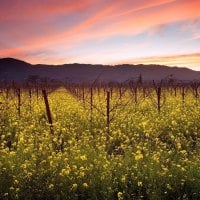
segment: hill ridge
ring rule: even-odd
[[[57,80],[63,82],[88,82],[94,80],[98,77],[98,80],[102,82],[123,82],[127,80],[136,78],[142,75],[143,81],[159,80],[164,79],[169,76],[175,79],[185,81],[200,80],[200,72],[191,69],[180,67],[171,67],[163,65],[147,65],[141,64],[135,65],[125,64],[119,65],[83,64],[79,63],[56,65],[32,64],[18,59],[12,58],[0,58],[0,81],[11,81],[24,82],[28,80],[32,76],[37,76],[40,78],[52,79]]]

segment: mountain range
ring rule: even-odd
[[[101,65],[81,64],[73,63],[75,64],[52,65],[47,65],[39,64],[33,65],[29,63],[16,59],[12,58],[0,58],[0,81],[4,81],[9,82],[13,81],[18,82],[26,82],[27,80],[34,79],[54,81],[79,83],[80,82],[90,82],[96,80],[103,82],[123,82],[129,80],[137,80],[139,76],[145,81],[150,81],[154,80],[157,81],[170,78],[177,80],[183,81],[187,81],[200,80],[200,71],[194,71],[190,69],[186,68],[175,67],[171,67],[159,65],[141,65],[143,64],[135,65],[124,64],[122,65]]]

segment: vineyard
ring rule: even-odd
[[[199,82],[187,83],[176,83],[154,82],[150,84],[131,81],[124,84],[111,83],[107,84],[67,84],[63,86],[33,85],[1,85],[0,90],[0,199],[97,199],[148,199],[152,200],[157,199],[200,199],[200,86]]]

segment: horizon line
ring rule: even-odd
[[[0,59],[11,59],[16,60],[27,63],[28,64],[35,66],[37,65],[54,66],[72,65],[74,64],[83,65],[90,65],[95,66],[99,65],[104,66],[110,66],[112,67],[125,65],[130,66],[137,66],[141,65],[146,66],[157,66],[164,67],[175,68],[186,69],[198,72],[200,72],[200,70],[196,70],[191,68],[187,66],[168,65],[156,63],[120,63],[112,64],[90,63],[73,62],[71,63],[54,64],[38,63],[35,64],[25,60],[19,58],[13,57],[0,57]],[[148,58],[152,58],[154,57],[150,57]]]

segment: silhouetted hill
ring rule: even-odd
[[[26,62],[19,60],[11,58],[2,58],[0,61],[0,81],[9,81],[24,82],[28,79],[32,79],[37,78],[41,79],[58,80],[64,82],[68,81],[73,82],[84,82],[93,81],[97,79],[104,82],[123,82],[130,79],[137,79],[141,74],[144,81],[158,80],[165,79],[169,77],[179,80],[189,81],[196,80],[200,80],[200,72],[194,71],[190,69],[185,68],[171,67],[156,65],[117,65],[113,66],[105,65],[76,64],[52,65],[42,65],[40,64],[36,65],[32,65]]]

